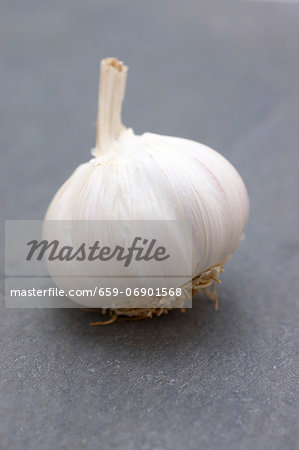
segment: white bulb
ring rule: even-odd
[[[94,158],[78,167],[71,176],[57,192],[47,211],[46,220],[184,220],[192,224],[193,248],[192,277],[195,279],[214,267],[221,267],[233,253],[241,240],[248,217],[249,204],[246,188],[236,169],[221,155],[209,147],[191,140],[148,133],[137,135],[130,129],[126,129],[121,123],[121,107],[124,94],[126,77],[126,67],[116,59],[108,58],[101,63],[101,76],[99,110],[97,145],[93,152]]]

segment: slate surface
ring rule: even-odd
[[[188,137],[206,143],[223,153],[239,170],[247,185],[251,202],[251,213],[245,240],[227,267],[219,293],[221,309],[216,314],[211,303],[203,297],[194,302],[194,309],[184,314],[175,312],[158,320],[143,322],[122,322],[109,327],[91,328],[89,323],[93,316],[76,310],[1,310],[1,448],[6,449],[241,449],[294,449],[298,443],[298,385],[295,380],[298,363],[298,264],[299,260],[298,219],[299,64],[298,53],[299,27],[299,5],[291,3],[164,1],[160,2],[75,0],[29,1],[2,1],[1,66],[1,147],[2,219],[41,219],[53,194],[78,164],[90,158],[89,149],[94,145],[99,61],[102,57],[114,55],[124,60],[130,67],[123,119],[139,133],[146,131]]]

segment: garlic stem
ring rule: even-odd
[[[122,124],[121,115],[122,105],[125,91],[127,72],[127,67],[121,62],[115,58],[107,58],[101,61],[100,70],[100,78],[99,93],[97,126],[96,149],[95,155],[96,157],[109,151],[109,148],[118,137],[121,131],[125,129],[124,125]]]

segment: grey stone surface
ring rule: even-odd
[[[247,185],[251,202],[251,215],[244,241],[228,265],[219,289],[220,311],[215,312],[211,303],[203,296],[194,301],[194,308],[185,314],[175,312],[156,320],[141,322],[121,322],[108,327],[90,328],[91,315],[77,310],[1,310],[1,340],[1,448],[6,449],[253,449],[298,449],[298,385],[295,378],[298,365],[298,304],[299,220],[298,216],[299,68],[298,51],[299,29],[299,4],[215,1],[207,2],[86,0],[2,1],[1,28],[1,161],[2,219],[41,219],[53,194],[79,163],[90,159],[89,150],[94,145],[99,61],[102,57],[114,55],[124,60],[130,67],[123,120],[138,133],[149,131],[192,138],[217,148],[238,168]]]

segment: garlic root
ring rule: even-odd
[[[110,309],[106,311],[111,317],[111,319],[104,321],[91,322],[90,325],[95,326],[109,325],[120,320],[141,320],[150,319],[155,316],[158,317],[169,312],[173,308],[118,308],[116,309]],[[209,299],[215,303],[215,311],[218,311],[219,307],[219,302],[216,289],[215,282],[220,283],[222,282],[215,275],[225,271],[221,267],[214,267],[192,280],[192,297],[200,292],[205,293]],[[81,308],[85,311],[90,312],[102,312],[102,309],[86,308]],[[182,313],[186,313],[186,309],[184,307],[180,308]]]

